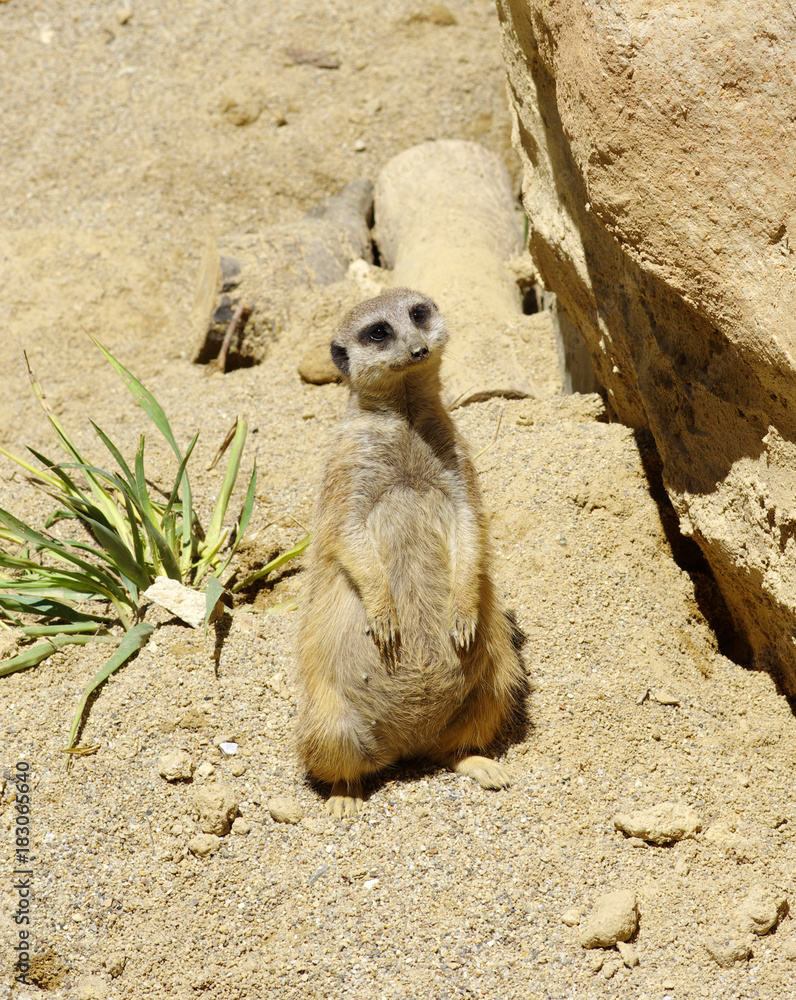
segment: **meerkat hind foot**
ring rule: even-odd
[[[501,789],[511,784],[511,775],[501,764],[489,758],[477,755],[469,755],[458,760],[452,761],[448,765],[452,771],[473,778],[485,789]]]
[[[326,810],[335,820],[351,818],[356,818],[363,804],[359,783],[350,783],[343,780],[334,783],[330,796],[326,804]]]

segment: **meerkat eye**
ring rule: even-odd
[[[391,338],[394,334],[392,327],[387,322],[380,322],[369,325],[360,332],[359,339],[362,344],[370,342],[381,343]]]
[[[410,317],[415,325],[422,326],[428,321],[431,311],[429,306],[424,303],[419,303],[411,308],[409,311]]]

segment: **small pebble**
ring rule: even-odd
[[[118,978],[123,971],[127,961],[126,956],[123,952],[116,951],[107,955],[103,961],[103,965],[108,974],[113,978]]]
[[[780,892],[774,889],[769,889],[762,885],[755,885],[751,889],[747,897],[741,904],[736,912],[736,925],[742,933],[753,933],[760,936],[770,933],[789,912],[789,904],[787,898]]]
[[[77,987],[77,1000],[104,1000],[109,994],[109,986],[104,979],[96,975],[89,975],[79,981]]]
[[[622,961],[627,968],[631,968],[636,967],[639,963],[639,959],[637,951],[633,944],[623,941],[617,941],[616,946],[621,957]]]
[[[181,749],[169,751],[158,758],[158,769],[160,776],[169,782],[190,781],[193,775],[195,767],[190,755],[187,751]]]
[[[632,937],[637,927],[638,919],[636,896],[632,890],[617,890],[598,897],[583,929],[580,940],[583,948],[611,947],[620,940],[625,941]]]
[[[611,979],[622,966],[621,960],[617,958],[607,958],[602,967],[602,975],[607,980]]]
[[[752,954],[753,934],[744,934],[735,928],[730,928],[716,929],[707,935],[704,940],[705,947],[710,955],[721,968],[730,968],[735,963],[747,960]]]
[[[246,765],[243,761],[237,760],[231,764],[229,769],[231,774],[236,777],[240,777],[245,773],[247,769]]]
[[[303,380],[311,384],[325,384],[339,381],[341,376],[339,371],[331,360],[328,342],[312,344],[307,350],[298,366],[298,373]],[[274,683],[268,682],[270,687],[276,690]],[[277,690],[278,695],[282,692]]]
[[[231,830],[233,834],[240,835],[247,835],[251,830],[251,823],[246,820],[243,817],[239,816],[235,818],[232,824]]]
[[[561,920],[566,926],[573,927],[577,925],[580,921],[582,914],[581,910],[575,906],[566,910],[561,916]]]
[[[663,802],[646,809],[627,813],[618,813],[613,817],[614,827],[630,836],[659,846],[691,837],[703,827],[698,813],[689,806],[674,802]]]
[[[785,937],[779,942],[781,953],[785,959],[792,961],[796,961],[796,933],[792,932],[789,936]],[[781,935],[777,935],[778,939]]]
[[[209,833],[202,833],[195,836],[188,842],[187,846],[189,851],[196,856],[202,858],[208,857],[215,853],[220,848],[221,842],[221,838],[216,835]]]
[[[117,8],[116,13],[117,22],[122,26],[128,23],[131,19],[133,15],[133,9],[127,4],[123,4]]]
[[[318,52],[305,49],[301,47],[291,47],[285,50],[285,53],[290,62],[298,65],[303,64],[312,65],[324,69],[336,69],[340,67],[340,59],[325,52]]]
[[[276,797],[268,800],[267,807],[272,818],[276,822],[281,823],[296,824],[300,822],[304,815],[303,809],[299,803],[288,797]]]
[[[216,769],[212,763],[208,762],[202,762],[196,769],[195,776],[200,779],[205,779],[213,775]]]
[[[682,703],[679,698],[671,689],[664,687],[650,690],[650,698],[658,703],[663,705],[678,706]]]
[[[357,139],[354,144],[354,151],[359,152],[365,151],[367,147],[363,139]]]
[[[589,953],[587,961],[590,971],[594,974],[598,973],[602,967],[606,959],[606,952],[602,950],[596,950]]]
[[[201,786],[194,791],[194,803],[198,813],[201,830],[205,833],[223,836],[229,833],[233,820],[238,810],[238,798],[233,789],[221,782],[210,782]]]

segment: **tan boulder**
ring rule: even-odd
[[[589,3],[584,0],[498,0],[515,119],[514,140],[524,164],[524,202],[530,218],[530,251],[542,278],[586,340],[615,415],[633,427],[650,427],[663,460],[663,479],[686,534],[693,535],[709,561],[733,617],[747,637],[758,664],[774,668],[791,694],[796,692],[796,390],[796,272],[792,244],[796,239],[796,92],[793,61],[796,27],[790,9],[760,0],[672,4]]]

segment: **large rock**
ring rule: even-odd
[[[729,0],[723,4],[560,0],[498,0],[515,117],[515,144],[524,160],[524,200],[530,219],[530,247],[536,266],[586,340],[616,416],[630,425],[651,428],[663,459],[665,483],[685,533],[693,535],[709,560],[733,616],[748,638],[758,663],[776,670],[790,693],[796,693],[796,271],[790,242],[796,240],[796,62],[796,27],[790,7],[757,0]]]

